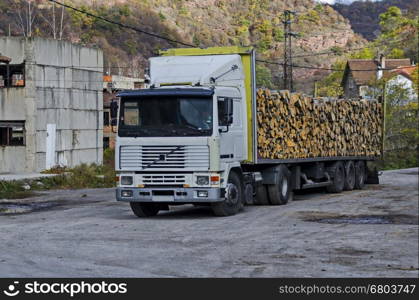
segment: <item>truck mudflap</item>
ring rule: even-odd
[[[220,188],[146,188],[124,187],[117,187],[116,192],[116,197],[117,201],[132,202],[139,202],[184,203],[196,203],[221,202],[225,200],[224,195],[226,189]]]

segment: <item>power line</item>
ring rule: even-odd
[[[158,34],[146,31],[137,27],[132,26],[124,24],[93,14],[88,12],[71,6],[57,1],[55,0],[47,0],[54,3],[55,3],[59,5],[75,11],[86,15],[93,18],[99,19],[106,22],[126,28],[147,35],[170,42],[178,44],[189,47],[196,47],[196,45],[190,44],[173,39],[159,35]]]
[[[319,67],[303,65],[299,65],[293,64],[292,66],[296,68],[313,69],[321,70],[334,71],[344,71],[344,69],[328,68]],[[377,70],[390,71],[396,69],[394,68],[382,68],[378,69],[374,69],[352,70],[350,71],[361,72],[376,72]],[[270,64],[275,65],[279,65],[283,66],[284,64],[285,63],[269,61],[265,60],[258,59],[255,61],[262,63]]]

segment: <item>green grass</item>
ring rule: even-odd
[[[25,190],[23,187],[23,182],[15,181],[0,181],[0,199],[20,199],[30,197],[35,195],[34,191],[29,190]]]
[[[379,162],[378,166],[380,170],[388,170],[401,169],[418,167],[419,165],[418,151],[411,149],[402,149],[404,150],[390,151],[386,151],[384,157],[384,161]]]
[[[36,194],[37,191],[56,189],[72,189],[95,188],[109,188],[115,186],[115,178],[116,174],[114,168],[114,151],[107,149],[104,153],[103,165],[89,164],[91,165],[84,164],[71,168],[56,167],[52,169],[41,172],[45,174],[58,174],[55,176],[42,178],[34,180],[10,181],[0,181],[0,199],[14,199],[30,197]],[[27,190],[23,186],[29,185],[31,189]]]

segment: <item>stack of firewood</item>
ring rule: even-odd
[[[381,152],[382,134],[382,105],[375,100],[354,100],[318,98],[314,99],[299,93],[290,93],[286,91],[275,92],[265,89],[259,89],[257,93],[258,153],[259,157],[267,159],[282,159],[343,156],[379,156]]]

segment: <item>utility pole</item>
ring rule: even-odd
[[[292,55],[292,38],[297,37],[297,33],[292,32],[291,30],[292,16],[296,14],[296,12],[288,10],[285,10],[283,15],[284,33],[284,52],[283,75],[283,88],[288,90],[293,91],[293,76]]]

